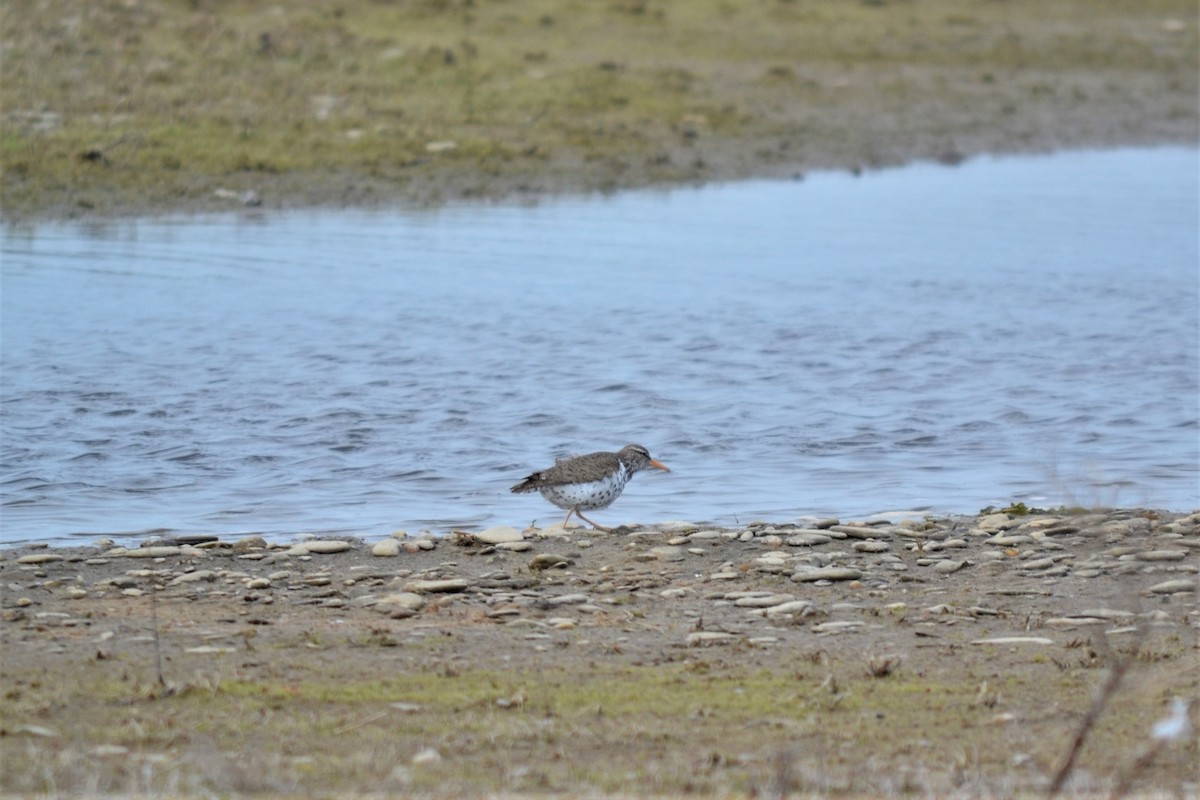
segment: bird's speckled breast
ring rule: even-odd
[[[616,471],[603,480],[541,487],[540,492],[545,499],[562,509],[576,508],[584,511],[607,508],[620,495],[631,475],[622,463]]]

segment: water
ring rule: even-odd
[[[351,534],[556,521],[562,514],[536,495],[510,495],[508,487],[557,456],[641,442],[674,472],[638,476],[612,508],[590,515],[602,523],[683,519],[721,523],[827,514],[850,518],[903,511],[973,512],[988,504],[1123,504],[1185,510],[1200,506],[1197,151],[1157,149],[976,160],[955,168],[921,165],[866,175],[820,174],[799,182],[762,182],[554,201],[535,206],[467,206],[422,213],[336,211],[8,228],[1,239],[3,448],[0,457],[1,542],[175,533]]]

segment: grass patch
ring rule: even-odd
[[[1063,118],[1065,106],[1093,107],[1107,125],[1132,95],[1141,101],[1130,120],[1159,115],[1145,104],[1159,96],[1183,133],[1195,118],[1197,28],[1193,4],[1181,0],[980,4],[965,7],[949,0],[873,3],[704,0],[696,3],[466,2],[385,3],[353,0],[330,6],[290,0],[264,5],[198,0],[188,3],[47,0],[0,6],[5,79],[0,89],[0,198],[6,213],[29,213],[87,203],[114,208],[182,207],[222,186],[288,187],[298,204],[327,196],[321,184],[377,178],[382,186],[405,187],[416,168],[448,187],[503,191],[518,182],[563,181],[579,186],[676,180],[751,168],[741,160],[721,161],[722,145],[749,142],[748,153],[787,136],[820,162],[847,163],[887,159],[898,137],[919,157],[948,135],[969,138],[1005,126],[1004,115]],[[648,160],[657,167],[649,178],[628,167]],[[429,145],[446,141],[457,147],[430,152]],[[305,180],[314,198],[295,187]]]

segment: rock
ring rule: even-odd
[[[511,527],[500,526],[487,529],[478,533],[474,534],[474,538],[481,543],[495,545],[503,543],[516,542],[523,541],[525,537],[521,532]]]
[[[1015,526],[1015,523],[1009,518],[1007,514],[999,513],[994,513],[980,518],[976,524],[979,529],[989,533],[993,533],[1010,528]]]
[[[768,608],[787,603],[794,600],[794,596],[787,594],[766,594],[768,595],[741,597],[734,600],[734,605],[738,607],[755,608]]]
[[[15,562],[19,564],[41,564],[61,561],[65,558],[61,554],[53,553],[40,553],[36,554],[30,554],[19,557]]]
[[[273,582],[268,578],[259,577],[250,580],[246,582],[246,588],[250,590],[258,590],[270,588]]]
[[[862,577],[862,572],[858,569],[843,567],[829,567],[815,568],[809,567],[796,571],[791,577],[792,581],[803,582],[812,582],[824,580],[833,581],[839,581],[856,580]]]
[[[1022,534],[1015,534],[1013,535],[995,535],[986,540],[987,544],[1010,547],[1021,544],[1031,544],[1035,540],[1030,536]]]
[[[868,540],[870,541],[856,541],[851,546],[854,551],[870,553],[878,553],[890,550],[890,544],[882,541]]]
[[[1043,637],[1023,636],[1009,636],[1007,637],[997,637],[985,639],[974,640],[970,644],[981,645],[1033,644],[1044,645],[1053,645],[1055,642],[1051,639]]]
[[[563,568],[572,564],[572,559],[563,555],[551,553],[543,553],[535,556],[530,563],[530,569],[537,571],[553,568]]]
[[[499,550],[505,550],[513,552],[524,552],[532,549],[532,544],[523,540],[522,541],[506,542],[502,542],[495,545],[495,548]]]
[[[132,549],[125,552],[124,556],[130,558],[159,558],[180,555],[182,551],[180,546],[151,546]]]
[[[372,555],[378,557],[394,557],[399,555],[402,549],[401,541],[389,537],[374,544],[371,549]]]
[[[1193,579],[1176,579],[1166,581],[1150,587],[1145,591],[1157,594],[1171,594],[1181,592],[1197,592],[1197,582]]]
[[[422,593],[455,593],[464,591],[471,585],[465,579],[449,579],[415,580],[405,584],[404,589],[409,592]]]
[[[812,630],[816,633],[827,633],[836,634],[855,630],[866,627],[866,623],[861,621],[832,621],[812,626]]]
[[[313,540],[296,545],[288,551],[288,555],[322,554],[332,554],[349,550],[353,547],[350,542],[341,540]]]
[[[645,555],[651,559],[662,560],[677,560],[682,558],[683,553],[682,548],[675,546],[663,545],[649,548]]]
[[[770,617],[793,614],[805,615],[815,608],[814,604],[806,600],[793,600],[776,605],[767,608],[765,614]]]
[[[1145,551],[1137,553],[1137,559],[1144,561],[1176,561],[1185,559],[1188,554],[1186,550],[1154,550],[1152,551]]]
[[[433,748],[425,748],[415,754],[411,760],[411,764],[418,766],[435,764],[441,762],[442,758],[439,752]]]
[[[198,570],[193,572],[181,574],[169,582],[169,585],[175,585],[200,582],[212,582],[216,580],[217,576],[215,572],[211,570]]]
[[[933,568],[938,574],[951,574],[963,568],[967,562],[945,559],[937,562]]]
[[[374,603],[374,610],[395,619],[405,619],[415,615],[425,606],[425,600],[421,595],[410,592],[401,592],[388,595]]]
[[[815,532],[803,531],[789,537],[785,541],[788,546],[804,547],[810,547],[829,543],[832,539],[827,535]]]
[[[572,594],[544,597],[541,602],[544,606],[553,606],[577,604],[587,603],[590,599],[586,594],[580,593],[572,593]]]

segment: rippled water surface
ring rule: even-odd
[[[507,487],[557,456],[642,442],[674,472],[638,476],[612,508],[589,515],[608,524],[684,519],[725,523],[831,514],[847,518],[896,511],[973,512],[988,504],[1135,504],[1183,510],[1198,506],[1198,153],[1188,148],[977,160],[958,167],[921,165],[857,177],[822,173],[797,182],[761,182],[513,206],[379,213],[331,211],[6,229],[2,241],[2,541],[59,540],[71,536],[262,532],[273,536],[555,522],[562,514],[535,495],[512,495]]]

